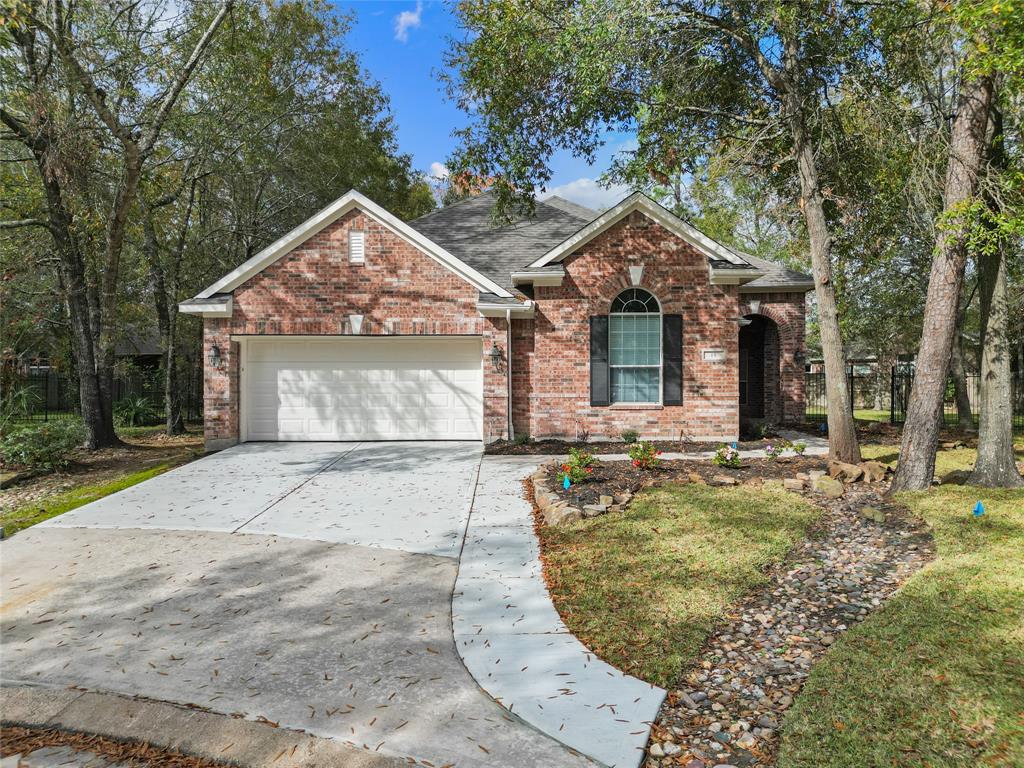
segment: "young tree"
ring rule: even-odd
[[[592,161],[608,125],[637,130],[639,143],[631,162],[655,178],[671,178],[696,156],[742,147],[751,164],[776,180],[798,203],[809,246],[826,371],[830,451],[837,460],[860,460],[847,386],[846,365],[833,277],[834,205],[823,173],[822,156],[833,159],[837,147],[828,140],[834,103],[857,92],[850,82],[870,68],[874,56],[865,3],[832,0],[723,2],[606,0],[600,3],[565,3],[558,0],[467,0],[458,7],[468,38],[454,43],[447,62],[459,73],[451,90],[476,121],[462,133],[463,145],[449,166],[497,179],[501,200],[528,203],[535,186],[550,179],[549,160],[555,149],[565,148]]]

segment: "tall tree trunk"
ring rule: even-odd
[[[1013,443],[1013,414],[1011,365],[1012,343],[1009,338],[1010,315],[1008,301],[1006,260],[1000,248],[994,253],[979,257],[979,272],[982,325],[982,350],[979,383],[980,407],[978,455],[975,467],[969,479],[969,484],[993,487],[1024,487],[1024,480],[1016,467]]]
[[[143,250],[148,261],[155,307],[161,344],[165,414],[165,433],[170,436],[185,433],[179,386],[178,357],[176,353],[176,315],[168,298],[165,278],[159,255],[159,247],[151,210],[147,211],[143,224],[144,233]]]
[[[923,331],[902,439],[897,471],[890,491],[923,490],[929,488],[933,479],[941,412],[957,316],[960,292],[967,255],[964,234],[941,231],[937,234],[923,321]],[[942,208],[947,216],[956,217],[976,193],[979,173],[987,148],[987,124],[994,91],[994,81],[987,75],[961,82],[957,113],[952,127]]]
[[[979,286],[981,293],[981,359],[979,373],[979,389],[980,411],[978,457],[969,481],[973,485],[1014,488],[1024,487],[1024,481],[1016,465],[1013,442],[1013,393],[1012,360],[1016,341],[1011,338],[1011,315],[1008,286],[1006,250],[1007,242],[998,242],[994,252],[979,255]],[[1002,114],[998,104],[994,103],[990,117],[991,135],[991,165],[1002,173],[1007,170],[1007,158],[1004,151]],[[999,214],[998,202],[990,197],[989,204],[994,213]]]
[[[825,369],[827,412],[830,458],[855,464],[861,460],[847,379],[847,362],[842,340],[832,276],[832,239],[824,209],[824,204],[812,142],[805,123],[800,86],[796,39],[791,35],[785,42],[785,100],[797,163],[801,192],[801,205],[808,234],[816,297],[818,305],[819,325]]]
[[[954,336],[950,362],[950,373],[954,383],[955,396],[958,419],[958,428],[962,431],[974,431],[973,415],[970,402],[967,380],[963,357],[962,344],[962,337],[959,331]]]

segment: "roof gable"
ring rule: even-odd
[[[450,253],[421,232],[403,222],[385,209],[355,190],[351,190],[205,289],[197,295],[196,299],[205,299],[217,294],[230,292],[259,273],[304,242],[355,208],[372,217],[393,232],[483,292],[510,298],[511,293],[493,280]]]
[[[635,211],[640,211],[697,249],[714,262],[722,262],[730,268],[757,269],[730,249],[699,231],[641,192],[635,192],[612,208],[599,215],[572,235],[553,247],[529,265],[529,269],[536,269],[560,261]]]

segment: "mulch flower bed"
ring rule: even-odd
[[[712,768],[768,768],[775,765],[780,726],[814,664],[842,633],[865,618],[935,555],[932,539],[924,524],[904,508],[884,503],[874,488],[848,485],[846,494],[837,500],[806,494],[825,510],[811,535],[792,551],[786,561],[770,570],[768,584],[738,603],[706,642],[696,663],[685,671],[669,695],[653,728],[645,768]],[[865,515],[868,506],[879,519]]]
[[[505,441],[496,441],[485,446],[485,453],[497,455],[565,455],[571,447],[595,454],[627,454],[631,445],[621,441],[577,442],[557,440],[538,440],[525,443],[517,443]],[[689,453],[713,451],[718,449],[725,441],[707,442],[677,441],[649,441],[656,449],[664,452]],[[737,447],[742,450],[752,450],[761,449],[769,444],[778,442],[778,437],[737,442]],[[808,436],[818,433],[808,432]]]
[[[828,464],[822,457],[786,457],[775,459],[747,459],[739,469],[716,466],[709,461],[673,460],[662,460],[657,468],[646,470],[637,469],[628,461],[596,461],[591,465],[593,470],[588,479],[565,490],[558,479],[559,465],[552,465],[548,471],[548,487],[561,498],[578,507],[598,503],[600,495],[617,496],[627,493],[634,494],[642,488],[671,483],[702,481],[711,484],[725,484],[721,478],[731,478],[740,484],[757,483],[767,479],[780,479],[792,478],[799,472],[809,472],[813,470],[825,470]]]

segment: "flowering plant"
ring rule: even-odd
[[[657,467],[660,463],[660,458],[662,451],[655,449],[652,443],[648,442],[639,442],[631,445],[629,449],[629,456],[634,467],[640,469],[652,469]]]
[[[562,464],[558,476],[558,480],[562,483],[567,476],[571,484],[576,484],[585,480],[592,474],[594,457],[591,453],[575,448],[569,448],[569,459]]]
[[[770,460],[774,460],[782,455],[786,449],[787,446],[780,442],[774,444],[770,443],[764,447],[766,458]]]
[[[726,445],[722,445],[716,452],[712,459],[712,463],[719,466],[723,466],[737,469],[740,465],[740,451],[735,447]]]

